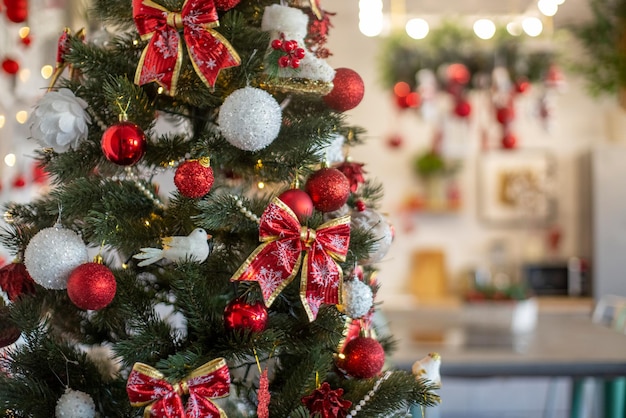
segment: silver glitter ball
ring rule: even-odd
[[[94,418],[96,414],[95,408],[95,404],[91,396],[86,393],[68,388],[65,392],[59,399],[56,404],[55,413],[55,418]]]
[[[57,290],[66,288],[69,275],[76,267],[89,261],[88,250],[80,237],[76,233],[57,224],[53,227],[43,229],[36,234],[27,245],[24,256],[24,264],[34,281],[45,288]]]
[[[343,300],[342,307],[347,316],[354,319],[362,317],[369,312],[373,304],[373,293],[370,287],[359,279],[354,279],[343,283]]]

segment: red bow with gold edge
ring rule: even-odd
[[[141,363],[135,363],[127,381],[127,393],[132,406],[139,407],[146,406],[144,413],[144,418],[155,417],[178,418],[185,417],[202,418],[226,418],[225,412],[212,402],[210,398],[220,398],[228,396],[230,387],[230,376],[226,361],[222,358],[217,358],[196,369],[180,382],[173,384],[169,383],[159,371],[148,365]],[[181,394],[189,395],[186,407],[184,409]]]
[[[300,297],[310,321],[315,320],[321,303],[338,304],[341,300],[341,290],[343,279],[342,271],[336,260],[344,261],[348,250],[350,234],[350,217],[346,216],[326,222],[316,230],[301,225],[293,212],[281,199],[275,198],[264,212],[260,219],[259,238],[262,242],[235,273],[230,281],[257,281],[262,291],[266,306],[270,306],[277,296],[293,280],[302,264],[300,291]]]
[[[240,65],[240,58],[228,41],[213,28],[219,26],[217,10],[213,0],[185,0],[181,12],[173,12],[150,0],[133,0],[133,17],[142,40],[149,40],[149,43],[143,51],[135,75],[135,84],[142,85],[154,81],[166,89],[169,95],[175,95],[182,62],[181,38],[178,30],[183,29],[183,37],[194,68],[201,80],[209,87],[213,87],[218,74],[221,69]]]

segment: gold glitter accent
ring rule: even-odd
[[[278,77],[276,78],[266,78],[261,84],[262,88],[269,91],[275,91],[285,93],[296,93],[300,94],[324,96],[331,92],[334,83],[317,80],[313,80],[295,77],[291,78],[284,78]]]

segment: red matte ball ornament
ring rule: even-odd
[[[179,165],[175,173],[174,180],[175,185],[182,195],[191,198],[199,198],[207,194],[211,189],[214,182],[214,176],[212,168],[210,166],[210,162],[208,157],[204,157],[197,160],[192,160],[186,161]]]
[[[380,373],[384,365],[385,359],[385,355],[384,350],[379,342],[372,338],[359,336],[355,338],[347,343],[337,365],[346,372],[350,376],[363,379],[371,378]]]
[[[339,112],[344,112],[354,108],[359,105],[364,96],[364,83],[360,75],[353,70],[346,68],[337,68],[335,74],[333,81],[333,87],[330,93],[322,98],[328,107]]]
[[[454,109],[454,113],[458,116],[462,118],[464,118],[468,117],[471,113],[471,107],[470,103],[466,100],[459,100],[456,104]]]
[[[285,203],[294,213],[301,223],[313,214],[313,203],[310,196],[302,190],[297,188],[293,188],[283,192],[279,195],[279,199]]]
[[[144,155],[146,148],[146,138],[144,132],[136,125],[128,121],[123,121],[111,126],[105,131],[102,137],[101,147],[104,154],[108,160],[118,165],[125,166],[131,166],[138,162]]]
[[[255,302],[250,304],[240,299],[235,299],[228,304],[224,311],[224,324],[226,329],[230,331],[241,330],[248,330],[252,332],[261,332],[267,327],[268,315],[267,309],[262,302]]]
[[[305,185],[305,190],[310,196],[314,206],[318,210],[322,212],[331,212],[340,209],[347,201],[350,195],[350,183],[347,177],[340,171],[335,168],[322,168],[309,177]]]
[[[17,74],[20,68],[19,62],[11,58],[5,58],[2,62],[2,68],[4,72],[10,75],[13,75]]]
[[[517,139],[515,135],[511,133],[507,133],[502,137],[501,142],[502,147],[505,149],[511,150],[516,148],[517,144]]]
[[[67,285],[67,291],[70,299],[78,308],[86,310],[98,310],[103,308],[110,304],[116,293],[116,281],[112,271],[102,264],[90,262],[78,266],[70,274]]]

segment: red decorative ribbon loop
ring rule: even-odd
[[[226,418],[226,413],[213,403],[210,399],[226,397],[229,393],[230,385],[230,376],[228,366],[223,358],[218,358],[207,363],[195,370],[188,376],[180,382],[172,384],[168,382],[160,372],[148,365],[141,363],[135,363],[127,381],[127,393],[132,406],[139,407],[145,406],[144,418],[155,417],[178,418],[199,418],[203,417]],[[181,396],[189,394],[189,398],[185,409]]]
[[[300,291],[300,297],[310,321],[315,320],[321,303],[332,304],[341,303],[341,289],[343,281],[343,273],[337,261],[344,261],[348,250],[350,234],[350,216],[345,216],[325,223],[315,230],[300,225],[297,217],[289,207],[276,197],[264,212],[260,220],[259,238],[262,242],[235,273],[230,281],[257,281],[262,291],[266,306],[270,306],[278,295],[293,280],[302,264]]]
[[[135,83],[141,85],[155,81],[171,95],[175,95],[182,62],[181,38],[179,31],[182,27],[184,40],[195,71],[203,82],[209,87],[213,87],[221,69],[240,65],[240,58],[228,41],[213,28],[219,26],[217,11],[213,0],[185,0],[180,13],[171,11],[150,0],[133,0],[133,17],[141,38],[149,41],[141,56],[135,76]]]

